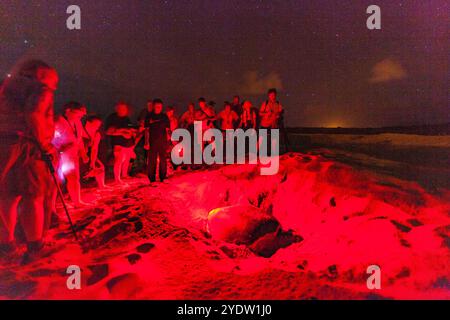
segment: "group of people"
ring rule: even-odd
[[[110,188],[105,182],[106,169],[99,156],[99,147],[102,140],[109,139],[113,158],[112,169],[115,183],[124,184],[130,173],[131,160],[136,158],[135,148],[141,143],[145,152],[147,174],[150,182],[155,182],[157,169],[160,181],[167,179],[167,166],[171,144],[170,138],[171,132],[178,128],[192,129],[195,121],[201,121],[203,129],[215,127],[222,130],[260,128],[271,129],[279,127],[283,112],[282,106],[277,100],[276,89],[269,89],[267,100],[263,102],[259,110],[248,100],[241,102],[239,96],[235,96],[231,102],[225,102],[222,110],[216,114],[213,101],[208,103],[204,98],[198,98],[198,109],[193,102],[189,104],[186,111],[178,119],[175,115],[175,108],[170,106],[164,111],[163,102],[159,99],[149,100],[145,109],[140,112],[135,125],[130,118],[130,106],[124,102],[117,103],[113,114],[109,115],[104,122],[98,115],[91,115],[83,103],[73,102],[66,103],[60,115],[54,116],[54,93],[57,87],[58,76],[55,70],[42,61],[32,60],[24,63],[1,85],[0,92],[0,224],[0,254],[14,252],[17,248],[15,236],[16,225],[19,220],[27,245],[26,258],[35,255],[44,247],[44,238],[51,224],[52,215],[56,212],[55,207],[57,190],[55,182],[64,183],[74,206],[88,205],[81,199],[81,179],[93,178],[99,188]],[[56,169],[56,180],[53,176],[52,168]]]
[[[199,98],[198,103],[199,108],[195,109],[194,103],[189,103],[187,111],[180,117],[180,126],[186,128],[193,124],[194,121],[204,121],[206,127],[210,127],[214,126],[224,130],[243,128],[244,130],[252,128],[254,129],[259,128],[271,129],[278,128],[282,119],[283,108],[277,99],[277,90],[273,88],[268,90],[268,99],[263,102],[259,110],[254,107],[250,100],[245,100],[241,103],[239,95],[234,96],[232,102],[225,101],[223,108],[217,115],[214,109],[215,103],[212,101],[207,104],[205,98]]]
[[[240,128],[244,130],[261,128],[266,129],[279,128],[282,121],[283,108],[277,100],[277,89],[269,89],[267,100],[263,102],[259,110],[253,107],[252,103],[246,99],[242,104],[239,96],[234,96],[232,102],[225,101],[222,111],[216,113],[213,101],[207,103],[203,97],[198,99],[198,109],[192,101],[179,119],[175,114],[174,106],[168,106],[164,112],[163,102],[159,99],[148,100],[146,108],[141,111],[138,116],[137,125],[133,124],[130,118],[130,108],[125,102],[119,102],[116,106],[116,111],[107,118],[105,124],[105,134],[110,137],[114,156],[114,178],[116,183],[123,183],[123,179],[128,178],[130,170],[130,160],[136,157],[135,150],[136,146],[142,141],[146,155],[146,170],[150,182],[156,182],[157,166],[160,182],[164,181],[167,176],[167,165],[172,144],[170,140],[171,133],[178,128],[183,128],[193,131],[194,122],[198,121],[202,123],[202,129],[218,128],[223,131]]]

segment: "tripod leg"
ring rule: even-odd
[[[57,179],[55,171],[52,164],[49,164],[49,169],[56,187],[58,195],[63,205],[64,210],[67,217],[73,234],[76,240],[78,241],[78,237],[68,210],[61,188]]]

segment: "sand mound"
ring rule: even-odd
[[[150,187],[145,179],[130,181],[128,186],[97,194],[97,206],[71,212],[77,228],[86,240],[81,248],[75,243],[64,221],[50,235],[50,254],[24,267],[13,260],[0,257],[0,298],[101,299],[107,298],[170,299],[229,299],[432,298],[450,298],[450,191],[443,190],[438,194],[430,194],[417,184],[367,171],[363,171],[314,154],[289,154],[281,157],[279,174],[272,176],[260,176],[258,165],[236,165],[212,167],[192,172],[178,172],[165,183]],[[366,287],[367,267],[374,264],[381,266],[382,290],[371,291]],[[82,271],[82,290],[68,290],[66,268],[70,265],[78,265]],[[94,195],[93,190],[86,190],[86,194]]]

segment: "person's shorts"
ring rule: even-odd
[[[0,197],[17,196],[31,197],[46,196],[49,189],[53,188],[51,175],[46,163],[42,159],[42,155],[37,145],[31,141],[21,138],[4,138],[0,137]]]
[[[78,152],[77,150],[71,150],[61,153],[60,152],[60,156],[58,170],[58,175],[62,182],[69,177],[75,179],[80,179],[80,168]]]
[[[134,148],[133,146],[129,147],[119,146],[121,145],[115,145],[113,148],[114,157],[118,159],[119,158],[129,157],[132,159],[133,159],[137,156],[136,155],[134,152]]]

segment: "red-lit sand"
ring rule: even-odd
[[[46,258],[23,267],[1,260],[0,275],[0,297],[5,298],[54,299],[280,299],[306,299],[443,298],[450,299],[450,215],[450,191],[443,190],[433,196],[416,184],[360,170],[314,155],[289,154],[282,157],[279,174],[272,176],[260,176],[257,166],[245,165],[223,166],[195,172],[178,172],[163,184],[148,186],[146,179],[129,180],[129,186],[95,194],[93,190],[87,190],[85,196],[97,197],[96,208],[72,210],[73,218],[85,239],[85,254],[78,246],[64,224],[51,232],[53,249]],[[251,203],[277,218],[284,230],[291,229],[304,240],[278,250],[270,259],[257,256],[246,247],[229,244],[209,238],[205,231],[208,212],[218,207]],[[66,287],[66,267],[72,264],[82,267],[82,289],[70,291]],[[372,264],[380,265],[382,274],[382,290],[369,290],[366,286],[366,268]]]

